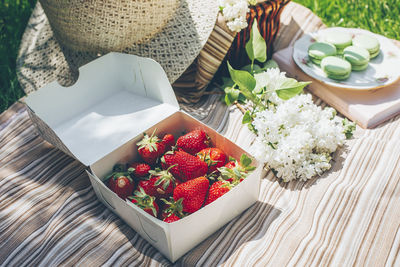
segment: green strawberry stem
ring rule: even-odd
[[[137,201],[136,205],[143,209],[150,208],[152,211],[155,217],[157,217],[157,211],[154,206],[155,198],[155,197],[147,195],[142,187],[138,187],[139,191],[135,191],[135,196],[129,196],[128,199],[134,199]]]
[[[183,208],[182,201],[183,203],[183,198],[180,198],[180,199],[176,201],[171,197],[169,198],[172,200],[168,201],[166,199],[162,198],[161,199],[165,204],[169,206],[168,208],[163,211],[166,213],[167,213],[167,217],[172,215],[173,214],[174,214],[180,218],[182,218],[186,215],[183,214]]]
[[[161,185],[162,182],[163,184],[163,189],[166,190],[169,186],[171,182],[175,182],[175,177],[174,179],[173,175],[168,171],[172,168],[178,165],[176,164],[171,166],[166,170],[162,170],[158,168],[157,168],[153,171],[154,170],[149,171],[151,178],[152,176],[156,177],[158,176],[159,178],[155,183],[154,185],[157,186]],[[166,192],[158,192],[162,194]]]
[[[133,178],[131,176],[132,172],[128,171],[124,172],[114,172],[107,176],[103,181],[104,182],[108,181],[111,177],[113,180],[117,180],[119,177],[123,176],[127,178],[132,184],[133,182]]]
[[[156,143],[162,142],[161,141],[155,134],[155,133],[157,129],[154,129],[153,133],[149,137],[147,133],[143,133],[144,137],[138,142],[135,144],[137,145],[139,149],[141,149],[148,146],[148,148],[150,152],[157,151],[157,147]]]

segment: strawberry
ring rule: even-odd
[[[207,205],[214,201],[229,191],[232,187],[232,186],[229,182],[225,181],[218,181],[213,184],[210,187],[207,199],[206,200],[205,205]]]
[[[237,185],[240,182],[247,176],[249,172],[253,171],[256,167],[250,165],[252,161],[246,154],[242,154],[239,163],[236,159],[232,158],[228,159],[230,160],[224,167],[218,168],[218,170],[221,174],[221,178],[233,184],[233,185]]]
[[[182,136],[177,139],[177,147],[180,148],[186,152],[190,154],[194,155],[203,149],[208,147],[209,139],[205,132],[201,130],[194,130]]]
[[[157,168],[154,170],[149,171],[150,175],[149,180],[143,180],[139,182],[138,186],[142,187],[148,195],[158,198],[171,196],[175,187],[175,179],[169,171],[170,169],[164,170]],[[169,168],[174,167],[173,165]]]
[[[178,166],[178,164],[176,160],[176,151],[168,151],[162,156],[160,160],[161,162],[161,167],[164,169],[169,169],[171,174],[176,178],[180,179],[180,170]]]
[[[207,163],[208,167],[208,174],[209,174],[217,170],[217,168],[224,166],[226,162],[227,158],[226,154],[220,149],[218,148],[204,148],[206,149],[202,149],[198,154],[197,152],[197,158]]]
[[[155,200],[155,197],[150,196],[144,192],[143,188],[139,187],[138,188],[139,190],[134,191],[134,195],[129,197],[132,203],[133,203],[142,209],[149,214],[155,217],[157,217],[158,212],[159,208]]]
[[[140,180],[138,184],[138,187],[142,188],[147,195],[153,196],[157,195],[157,193],[156,189],[154,185],[154,180],[152,181],[151,182],[149,178],[148,180]]]
[[[135,185],[135,184],[131,175],[132,175],[132,169],[129,168],[127,172],[125,169],[124,165],[120,164],[116,164],[113,169],[113,173],[108,176],[105,180],[105,182],[108,182],[108,187],[120,197],[120,198],[125,199],[133,192]]]
[[[170,151],[175,144],[175,139],[173,135],[171,134],[165,134],[162,140],[163,144],[164,142],[165,148],[165,152],[168,151]]]
[[[151,169],[151,168],[148,164],[144,163],[135,162],[130,165],[130,168],[133,168],[134,170],[133,172],[134,176],[139,178],[148,176]]]
[[[182,218],[184,217],[182,204],[183,198],[181,198],[176,201],[172,198],[174,197],[170,197],[170,200],[168,201],[165,199],[160,199],[164,202],[163,211],[161,214],[161,219],[165,220],[164,219],[172,215]]]
[[[224,167],[231,169],[233,169],[236,165],[236,161],[237,163],[236,159],[233,158],[233,160],[228,162]]]
[[[201,208],[203,204],[208,191],[209,183],[208,179],[204,177],[200,177],[193,179],[181,184],[175,188],[173,195],[174,200],[177,201],[182,198],[183,198],[182,204],[183,208],[183,212],[191,213],[195,212]]]
[[[154,136],[155,130],[150,137],[145,132],[143,139],[137,143],[138,149],[138,151],[144,161],[148,164],[152,166],[155,165],[158,159],[165,151],[165,145],[155,134]]]
[[[165,221],[163,222],[170,223],[180,220],[181,219],[177,216],[175,215],[171,215],[162,220]]]
[[[208,168],[207,164],[203,161],[199,160],[198,158],[183,151],[176,151],[174,152],[170,151],[165,154],[161,159],[161,164],[164,169],[170,168],[170,172],[171,172],[173,176],[179,179],[184,182],[194,178],[206,175]]]
[[[126,175],[126,176],[121,173],[116,173],[109,181],[109,188],[119,196],[121,198],[126,200],[127,196],[131,195],[134,189],[135,185],[132,178],[128,175]]]

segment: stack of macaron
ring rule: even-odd
[[[328,77],[335,80],[344,80],[348,78],[349,78],[352,69],[352,65],[347,61],[341,58],[334,56],[330,56],[325,58],[321,61],[321,67]]]
[[[353,46],[355,46],[360,47],[365,49],[369,52],[370,56],[371,60],[372,59],[378,56],[380,51],[380,44],[378,40],[374,37],[370,35],[362,34],[355,36],[352,41]]]
[[[308,49],[308,54],[309,58],[314,64],[319,65],[320,65],[323,58],[331,56],[335,56],[337,53],[336,47],[333,45],[329,43],[323,42],[318,42],[311,44]]]
[[[375,57],[379,54],[380,48],[379,41],[371,35],[363,34],[356,35],[354,38],[347,32],[332,31],[324,36],[323,41],[312,43],[308,49],[308,54],[309,58],[314,64],[319,65],[329,78],[337,80],[344,80],[348,78],[352,71],[360,71],[365,70],[368,66],[370,59]]]
[[[353,71],[360,71],[365,70],[368,66],[370,59],[370,53],[365,48],[357,46],[349,46],[344,49],[343,56],[343,58],[350,63],[351,63],[351,67]]]
[[[342,55],[345,48],[352,45],[352,37],[349,33],[345,32],[334,31],[336,32],[331,32],[325,36],[325,42],[332,44],[336,47],[337,53],[338,55]]]

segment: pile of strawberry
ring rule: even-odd
[[[209,146],[211,142],[205,132],[201,130],[194,130],[178,138],[176,142],[174,136],[166,133],[161,140],[154,132],[151,136],[145,134],[142,140],[137,143],[137,149],[143,161],[129,164],[116,164],[112,172],[105,181],[110,189],[123,199],[128,199],[151,215],[169,223],[176,221],[196,211],[212,202],[226,193],[243,180],[255,167],[251,166],[251,159],[244,154],[241,157],[239,162],[235,159],[226,155],[221,149]]]

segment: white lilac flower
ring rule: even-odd
[[[249,4],[253,4],[254,0],[219,0],[219,5],[228,27],[232,31],[238,32],[240,31],[248,26],[247,22],[246,17],[247,12],[249,12]]]
[[[277,177],[281,178],[285,181],[290,181],[294,179],[306,180],[318,175],[331,168],[331,155],[345,140],[341,119],[336,116],[333,109],[327,108],[323,110],[312,102],[312,98],[310,94],[302,94],[285,101],[278,98],[274,91],[268,99],[277,105],[272,108],[257,112],[253,124],[257,132],[257,137],[252,147],[252,151],[255,157],[267,164],[269,168],[273,169]],[[271,70],[267,79],[267,74],[256,77],[257,83],[264,85],[270,84],[271,87],[276,88],[274,84],[279,82],[279,76],[275,70]]]
[[[256,80],[256,85],[255,90],[259,90],[260,88],[267,87],[267,90],[270,90],[275,91],[275,90],[280,88],[283,82],[287,79],[285,75],[285,72],[280,72],[279,68],[271,68],[264,72],[253,75]]]
[[[232,31],[238,32],[242,29],[246,27],[247,27],[247,21],[240,18],[237,18],[233,20],[228,22],[227,23],[228,28]]]

